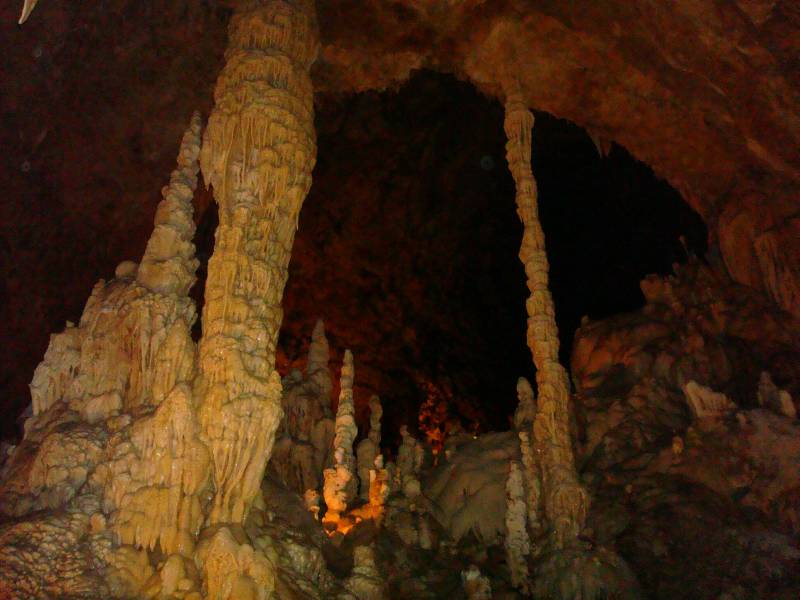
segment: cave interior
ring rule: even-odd
[[[687,0],[668,7],[646,2],[254,0],[96,0],[85,3],[25,0],[25,7],[0,7],[0,139],[1,221],[2,425],[0,452],[0,598],[147,598],[201,600],[342,598],[795,599],[800,591],[800,170],[800,12],[789,2]]]

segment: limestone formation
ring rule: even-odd
[[[759,405],[770,409],[791,419],[797,419],[797,412],[791,396],[787,391],[778,388],[773,382],[768,372],[762,372],[760,376],[757,392],[757,396]]]
[[[354,366],[352,353],[346,349],[341,372],[339,403],[337,409],[335,427],[335,435],[333,444],[334,454],[333,466],[324,470],[324,497],[328,510],[325,517],[326,522],[335,522],[355,497],[358,486],[356,475],[356,461],[353,452],[353,443],[357,434],[354,412],[353,393]]]
[[[696,419],[710,419],[719,418],[736,410],[736,405],[723,393],[715,392],[709,388],[692,380],[685,384],[683,388],[686,399],[693,414]]]
[[[548,288],[548,264],[543,233],[538,215],[536,183],[531,170],[531,137],[534,118],[524,103],[518,84],[509,84],[506,90],[505,123],[507,160],[515,182],[518,213],[524,227],[522,245],[519,256],[525,268],[530,296],[526,304],[528,315],[527,339],[537,371],[538,405],[533,430],[533,444],[541,469],[544,513],[548,524],[552,529],[556,546],[562,546],[575,539],[582,529],[589,507],[589,495],[578,480],[569,428],[569,385],[566,372],[558,360],[559,343],[552,297]]]
[[[306,507],[313,515],[315,520],[319,520],[320,502],[320,496],[317,490],[311,489],[307,489],[304,495],[304,502]]]
[[[360,494],[363,499],[368,499],[370,495],[370,472],[375,466],[375,462],[380,453],[381,425],[382,407],[378,396],[372,396],[369,401],[370,411],[370,427],[368,436],[359,443],[356,451],[356,455],[358,467],[358,474],[360,482]]]
[[[524,377],[520,377],[517,383],[517,391],[518,403],[513,420],[515,429],[519,431],[530,430],[536,417],[536,402],[533,390],[528,380]]]
[[[505,532],[506,483],[510,461],[520,461],[520,444],[516,432],[494,432],[479,436],[476,440],[471,437],[456,449],[449,461],[440,463],[425,479],[425,495],[430,501],[432,514],[452,540],[458,542],[470,533],[483,544],[489,545],[499,543]]]
[[[528,594],[528,573],[527,560],[530,553],[530,540],[526,526],[526,514],[527,510],[521,469],[519,463],[511,460],[508,478],[506,484],[506,500],[507,504],[505,517],[506,533],[504,542],[507,561],[511,574],[512,585],[524,594]]]
[[[317,27],[313,1],[285,2],[276,0],[244,2],[231,19],[226,63],[217,81],[214,109],[209,119],[201,154],[201,165],[206,182],[213,186],[220,212],[214,252],[209,262],[203,313],[203,334],[199,347],[199,376],[196,386],[201,405],[200,420],[211,451],[215,492],[208,523],[243,522],[258,490],[282,414],[280,377],[274,369],[275,347],[282,318],[281,302],[299,211],[308,191],[316,153],[313,120],[313,94],[309,70],[318,52]]]
[[[373,468],[369,472],[369,505],[373,508],[373,512],[378,518],[382,513],[387,499],[392,490],[391,485],[391,478],[389,469],[384,468],[383,455],[378,455],[375,459]]]
[[[491,600],[492,596],[492,590],[490,581],[486,576],[482,575],[479,569],[476,565],[470,565],[469,568],[461,573],[462,584],[468,600]]]
[[[346,349],[341,372],[339,401],[336,414],[334,444],[333,442],[334,452],[341,453],[341,457],[337,456],[335,463],[344,465],[353,472],[355,472],[355,457],[353,453],[353,444],[357,434],[353,396],[354,365],[352,353]]]
[[[420,494],[420,486],[419,475],[425,456],[425,452],[424,448],[420,443],[408,430],[407,426],[401,426],[400,432],[402,439],[401,445],[398,451],[397,472],[396,476],[398,480],[396,483],[401,491],[408,497],[413,499]]]
[[[374,549],[370,546],[356,546],[354,550],[354,568],[344,584],[348,594],[342,596],[342,600],[382,600],[386,597],[385,580],[376,568]]]
[[[542,530],[541,516],[541,477],[538,464],[534,459],[532,446],[530,440],[530,434],[527,430],[518,432],[522,467],[522,477],[525,494],[526,510],[529,529],[532,535],[537,536]]]
[[[286,485],[300,494],[309,489],[319,489],[322,483],[323,468],[331,461],[334,432],[334,423],[330,407],[331,380],[328,365],[328,345],[322,321],[318,321],[312,335],[305,375],[294,369],[282,381],[283,388],[282,403],[284,416],[269,464],[270,471]]]
[[[213,534],[203,540],[198,547],[195,560],[203,573],[206,584],[206,599],[211,600],[266,600],[270,598],[275,587],[275,566],[261,552],[257,551],[249,544],[238,540],[235,532],[227,527],[219,527]]]
[[[0,557],[0,580],[13,581],[11,590],[20,597],[137,595],[152,571],[148,563],[133,574],[138,548],[192,556],[194,540],[204,520],[203,508],[209,489],[209,454],[200,436],[191,389],[196,353],[189,331],[195,319],[194,303],[187,297],[197,265],[193,243],[192,198],[197,179],[201,126],[199,115],[195,114],[182,142],[177,165],[156,212],[154,230],[140,265],[128,261],[117,267],[115,281],[97,283],[77,327],[69,323],[64,333],[52,336],[50,349],[35,373],[31,387],[33,410],[25,428],[26,436],[5,467],[0,496],[0,510],[20,519],[4,528],[6,550],[11,552],[22,535],[35,540],[47,573],[44,577],[29,566],[22,568],[9,557]],[[105,570],[107,579],[101,583],[87,573],[93,564]],[[44,508],[55,509],[51,516],[33,516],[29,512]],[[52,569],[51,560],[62,566]]]
[[[306,369],[306,377],[315,383],[318,388],[318,396],[329,400],[333,386],[328,365],[330,359],[329,346],[325,332],[324,323],[320,318],[315,324],[312,334],[309,350]]]

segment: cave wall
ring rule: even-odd
[[[719,244],[725,265],[735,280],[763,291],[779,305],[798,314],[800,287],[798,252],[779,252],[778,248],[796,248],[799,230],[797,188],[800,177],[800,145],[798,37],[800,10],[793,1],[738,1],[684,0],[667,4],[659,2],[607,3],[510,0],[498,2],[475,0],[452,3],[419,0],[415,2],[369,2],[369,9],[352,10],[358,2],[339,0],[321,6],[323,53],[317,66],[319,87],[364,89],[387,86],[406,79],[413,68],[427,66],[455,73],[495,96],[509,69],[518,77],[528,105],[571,120],[593,132],[598,139],[619,141],[678,189],[708,223],[711,241]],[[374,31],[387,32],[382,37],[367,34]]]

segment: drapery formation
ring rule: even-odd
[[[579,534],[587,513],[589,501],[588,494],[578,481],[569,429],[569,384],[566,371],[558,360],[559,344],[553,301],[548,286],[548,266],[544,236],[538,213],[536,183],[531,170],[531,151],[533,116],[525,105],[518,87],[511,86],[506,98],[504,127],[508,141],[506,146],[507,160],[515,182],[518,213],[524,227],[522,243],[519,256],[525,268],[530,296],[526,303],[528,315],[527,339],[537,371],[536,378],[539,396],[536,415],[533,425],[533,446],[535,458],[539,463],[543,489],[542,500],[545,519],[553,534],[552,540],[559,548]]]
[[[318,40],[314,3],[310,0],[254,0],[243,3],[231,20],[225,66],[216,84],[214,109],[210,117],[201,154],[201,165],[205,180],[213,186],[220,212],[214,253],[209,262],[203,321],[203,336],[199,346],[199,377],[196,387],[202,404],[200,418],[212,452],[215,492],[209,522],[242,522],[257,492],[282,414],[280,378],[274,367],[275,348],[282,318],[281,302],[300,207],[310,187],[316,149],[313,119],[313,93],[309,70],[317,54]]]

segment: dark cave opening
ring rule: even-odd
[[[513,183],[504,158],[503,106],[452,77],[421,70],[397,91],[317,99],[318,156],[313,186],[301,213],[284,300],[284,322],[279,343],[278,367],[282,374],[304,365],[310,332],[317,317],[324,318],[332,350],[331,366],[336,380],[344,348],[353,350],[356,363],[356,401],[360,424],[366,421],[366,402],[372,393],[381,395],[390,437],[405,423],[416,429],[420,405],[446,402],[449,415],[473,430],[505,429],[516,404],[516,379],[522,375],[532,380],[535,372],[525,340],[527,291],[523,269],[517,256],[522,229],[516,214]],[[638,282],[649,273],[669,274],[673,262],[685,260],[687,251],[700,255],[705,254],[706,226],[675,190],[616,144],[602,157],[584,129],[544,113],[538,113],[533,138],[533,164],[551,268],[551,280],[560,332],[562,361],[568,366],[572,338],[583,314],[595,320],[644,305]]]

